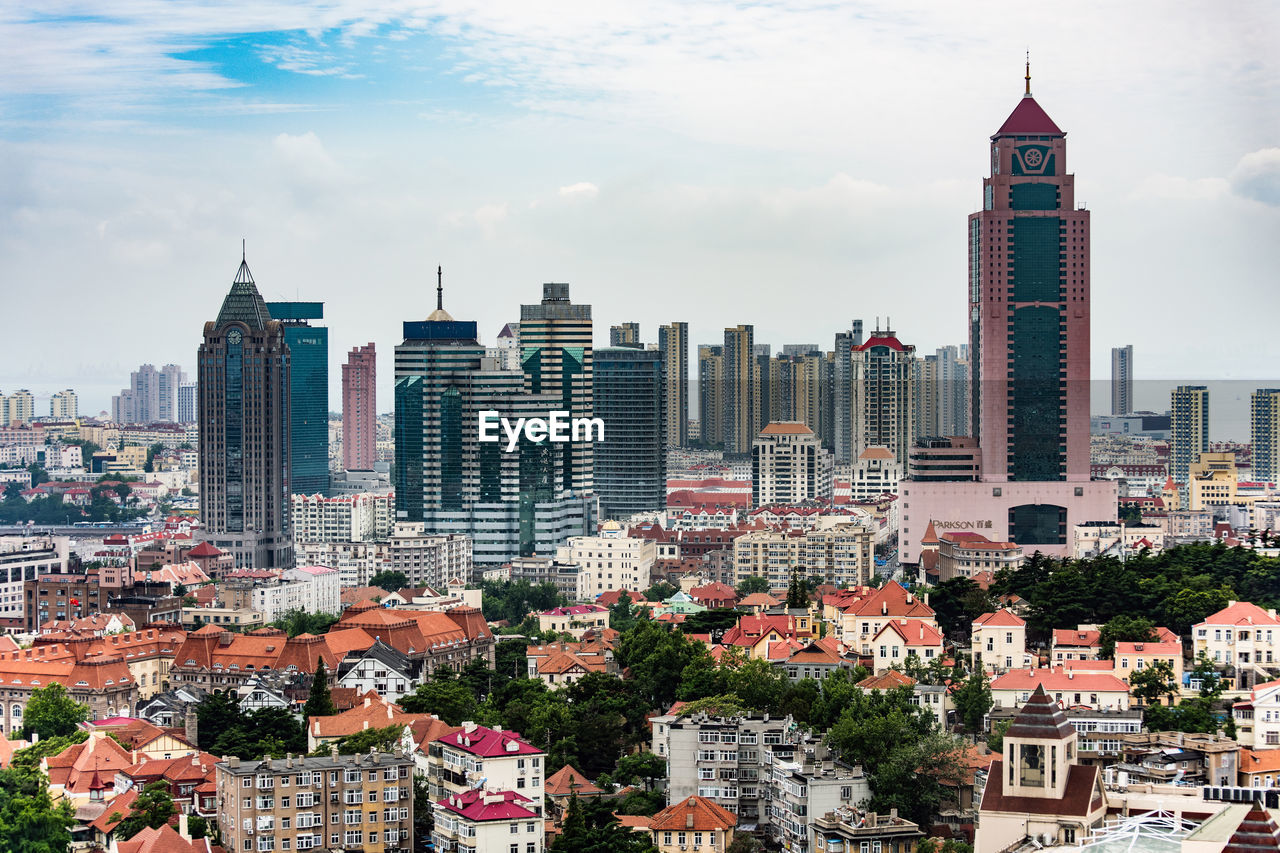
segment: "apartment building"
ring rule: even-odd
[[[783,744],[769,748],[769,835],[775,844],[794,853],[807,853],[814,849],[816,838],[812,818],[842,808],[857,806],[870,799],[871,789],[861,767],[847,765],[835,760],[833,754],[818,740],[806,740],[801,742]]]
[[[602,526],[599,536],[572,537],[557,558],[562,562],[571,562],[579,566],[577,598],[583,601],[592,601],[603,591],[616,589],[642,591],[650,586],[653,565],[656,559],[656,546],[654,540],[637,537],[628,537],[625,527],[614,521],[607,521]]]
[[[473,570],[473,551],[471,538],[462,534],[427,534],[424,522],[397,522],[385,547],[384,570],[404,572],[411,586],[430,586],[434,588],[443,588],[455,579],[461,579],[464,583],[471,582]]]
[[[412,759],[401,753],[338,755],[335,748],[329,756],[268,759],[250,762],[231,757],[216,765],[218,824],[225,848],[231,853],[325,849],[340,849],[370,853],[387,853],[412,849],[411,831],[413,826]]]
[[[807,575],[820,575],[825,583],[846,587],[869,583],[874,567],[873,556],[874,532],[868,525],[850,521],[805,531],[783,530],[758,530],[736,537],[732,543],[736,583],[752,575],[766,578],[773,589],[787,586],[793,566],[803,566]]]
[[[24,584],[37,581],[40,576],[49,575],[64,576],[68,569],[70,542],[69,537],[27,537],[0,537],[0,630],[30,632],[49,618],[67,618],[72,611],[67,606],[68,597],[64,597],[55,603],[61,604],[62,615],[55,616],[57,608],[46,605],[37,616],[32,599],[32,614],[28,616],[24,600]],[[66,575],[66,577],[84,580],[83,576]]]
[[[1002,673],[1014,668],[1030,667],[1032,663],[1027,648],[1027,622],[1010,610],[1002,609],[995,612],[984,614],[972,623],[972,641],[971,645],[975,667],[981,667],[993,673]]]
[[[545,753],[527,742],[516,733],[483,726],[467,721],[461,728],[432,742],[428,749],[428,786],[433,802],[449,796],[460,795],[482,786],[488,792],[512,791],[530,800],[529,810],[541,815],[545,788]]]
[[[1229,601],[1228,606],[1193,626],[1193,657],[1198,658],[1203,652],[1216,664],[1234,669],[1237,688],[1249,688],[1271,679],[1273,671],[1280,663],[1280,622],[1274,609],[1264,609],[1249,602]]]
[[[434,826],[432,840],[438,853],[542,853],[544,841],[544,822],[539,810],[535,812],[532,800],[513,791],[469,790],[459,794],[451,794],[433,805]]]
[[[1280,681],[1272,681],[1255,685],[1247,699],[1235,703],[1232,710],[1237,732],[1237,740],[1243,746],[1258,749],[1275,749],[1280,747]]]
[[[319,494],[306,495],[294,493],[291,497],[291,517],[295,542],[350,542],[384,540],[390,536],[394,513],[394,496],[390,494],[360,493],[330,497]]]
[[[940,582],[960,577],[972,578],[980,572],[997,572],[1003,569],[1015,569],[1023,565],[1023,549],[1015,543],[993,541],[980,534],[969,532],[947,532],[938,537],[938,570]]]

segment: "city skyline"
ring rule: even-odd
[[[1099,311],[1091,346],[1095,378],[1103,379],[1109,348],[1130,341],[1159,375],[1186,381],[1250,376],[1280,353],[1261,311],[1233,315],[1237,336],[1257,342],[1255,356],[1239,367],[1224,347],[1188,348],[1174,335],[1179,309],[1227,282],[1236,304],[1269,304],[1280,211],[1276,60],[1265,51],[1280,29],[1274,6],[1243,4],[1229,20],[1208,10],[1153,16],[1142,7],[1084,9],[1065,17],[1032,8],[1008,19],[974,9],[865,5],[843,9],[742,9],[715,3],[614,14],[606,8],[553,17],[517,6],[487,12],[410,4],[204,9],[176,2],[156,19],[141,5],[122,2],[54,15],[4,13],[10,60],[0,72],[0,143],[6,154],[0,195],[11,215],[0,244],[0,278],[41,283],[9,294],[15,314],[33,314],[44,292],[111,293],[91,322],[119,328],[146,309],[151,335],[124,336],[107,351],[40,347],[40,324],[20,324],[8,339],[0,389],[82,387],[86,413],[107,407],[94,386],[117,386],[138,363],[195,365],[182,331],[215,306],[243,236],[268,299],[328,302],[335,354],[372,340],[391,351],[402,318],[431,311],[431,266],[450,268],[456,309],[476,319],[486,342],[516,316],[521,293],[546,281],[568,281],[597,307],[597,346],[611,324],[635,320],[653,341],[659,324],[688,320],[690,347],[719,341],[724,327],[751,323],[762,342],[825,341],[848,321],[814,317],[888,316],[921,353],[965,341],[954,276],[966,248],[955,218],[974,208],[979,144],[1021,90],[1023,51],[1030,48],[1034,90],[1047,110],[1069,128],[1082,199],[1108,224],[1108,238],[1093,248]],[[799,280],[824,307],[774,298]],[[69,318],[74,331],[90,328],[85,314]]]

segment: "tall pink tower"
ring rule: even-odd
[[[982,480],[989,482],[1089,481],[1090,214],[1074,202],[1074,176],[1067,173],[1065,135],[1031,95],[1028,61],[1025,94],[991,140],[991,176],[983,180],[984,209],[969,216],[969,280],[972,417],[982,456]]]
[[[345,470],[371,470],[376,460],[376,358],[374,342],[362,347],[356,347],[351,350],[342,370],[343,398],[343,461]]]

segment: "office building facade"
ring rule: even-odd
[[[599,498],[599,513],[602,518],[625,519],[636,513],[664,509],[666,500],[666,439],[664,366],[661,351],[618,347],[595,351],[594,356],[594,413],[604,424],[604,438],[594,446],[594,486]]]
[[[291,362],[290,425],[291,488],[294,494],[327,494],[329,490],[328,443],[328,329],[315,323],[323,318],[323,302],[270,302],[266,305],[272,318],[282,324]]]
[[[1251,397],[1251,431],[1253,479],[1265,482],[1277,482],[1280,478],[1280,388],[1257,389]]]
[[[283,323],[273,320],[243,259],[216,319],[206,323],[198,357],[199,394],[198,403],[201,536],[219,549],[233,553],[237,566],[269,569],[290,568],[293,564],[293,545],[290,527],[291,463],[290,422],[291,400],[291,360]]]
[[[376,399],[376,352],[374,343],[370,342],[366,346],[353,348],[349,353],[347,362],[343,367],[343,462],[345,470],[371,470],[376,460],[377,424]]]
[[[723,359],[723,437],[725,453],[744,454],[750,453],[756,431],[757,409],[756,394],[759,384],[754,342],[754,330],[752,325],[741,325],[724,330]]]

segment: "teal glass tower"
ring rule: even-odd
[[[595,350],[594,355],[594,412],[604,423],[604,438],[594,448],[594,486],[598,495],[600,518],[623,520],[636,513],[665,508],[666,493],[664,381],[663,358],[661,351],[620,347]]]
[[[272,318],[282,324],[292,363],[291,386],[291,487],[294,494],[329,494],[330,486],[328,437],[328,328],[314,324],[323,318],[323,302],[271,302],[266,304]]]

